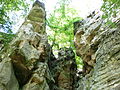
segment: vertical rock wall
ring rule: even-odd
[[[76,28],[75,29],[75,43],[77,55],[79,55],[82,59],[84,63],[83,73],[83,77],[81,78],[79,82],[79,88],[78,86],[77,90],[118,90],[120,89],[119,85],[120,86],[120,48],[120,27],[110,28],[110,26],[105,26],[105,25],[99,15],[94,12],[93,13],[84,20],[83,20],[80,22],[76,22],[74,23]]]
[[[55,83],[53,83],[53,88],[52,86],[51,90],[75,90],[76,79],[76,75],[77,67],[75,60],[75,55],[72,49],[70,48],[61,48],[58,53],[58,58],[54,61],[52,63],[50,67],[52,67],[51,70],[52,76],[54,77]]]

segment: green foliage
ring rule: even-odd
[[[67,4],[69,3],[64,0],[60,0],[58,3],[58,4],[53,13],[52,12],[47,20],[47,24],[50,28],[48,32],[53,32],[50,34],[51,33],[47,33],[49,34],[49,38],[50,42],[55,41],[54,46],[55,47],[57,48],[66,47],[64,46],[69,47],[74,47],[73,42],[73,36],[74,38],[73,34],[74,36],[73,31],[73,22],[77,21],[75,20],[79,20],[81,19],[78,15],[76,10],[72,8]],[[66,2],[63,2],[64,1]]]
[[[10,12],[14,10],[17,11],[22,9],[26,10],[27,6],[28,6],[25,2],[24,0],[0,0],[0,30],[4,30],[5,32],[10,33],[12,32],[11,27],[12,21],[10,21],[8,14]]]
[[[10,18],[9,13],[13,11],[17,11],[22,10],[26,11],[28,6],[28,4],[23,0],[0,0],[0,38],[0,43],[1,41],[3,45],[4,43],[4,47],[5,46],[11,41],[14,36],[15,35],[11,33],[13,32],[12,27],[13,21],[10,20]],[[4,31],[6,33],[2,33],[1,31]]]
[[[103,19],[106,19],[106,24],[108,25],[112,25],[112,27],[115,27],[116,21],[117,20],[120,13],[119,11],[120,9],[120,0],[104,0],[104,2],[101,8],[102,11],[104,12]]]
[[[54,46],[53,47],[54,54],[58,54],[57,53],[56,51],[60,48],[65,47],[69,48],[70,46],[74,51],[75,53],[74,40],[73,42],[74,38],[74,35],[73,30],[74,32],[73,23],[73,22],[83,19],[81,18],[80,18],[77,12],[79,12],[74,9],[75,8],[70,7],[70,0],[59,0],[59,1],[56,6],[53,12],[48,16],[47,20],[47,24],[49,27],[47,31],[48,35],[49,43],[50,43]],[[82,62],[79,57],[76,56],[76,61],[77,63],[79,68],[81,68]]]
[[[14,37],[16,36],[13,34],[4,33],[0,32],[0,41],[5,47],[13,38]]]

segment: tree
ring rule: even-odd
[[[3,45],[7,45],[12,39],[15,35],[13,33],[14,30],[12,30],[12,26],[14,21],[15,20],[11,21],[13,20],[10,20],[10,16],[9,13],[13,11],[17,11],[22,10],[26,11],[28,7],[28,4],[23,0],[0,0],[0,41]],[[3,32],[4,30],[4,34]]]
[[[10,21],[9,16],[9,12],[13,11],[13,10],[17,11],[22,9],[26,10],[27,6],[28,6],[26,2],[23,0],[1,0],[0,3],[0,30],[3,29],[4,31],[9,33],[12,32],[11,27],[12,21]]]
[[[117,23],[118,25],[118,21],[120,21],[118,18],[119,18],[119,16],[120,12],[119,14],[120,6],[120,0],[103,0],[104,2],[101,8],[101,10],[105,13],[103,15],[103,19],[107,19],[105,20],[107,25],[114,27],[116,26]]]
[[[75,23],[73,22],[83,19],[79,17],[78,12],[78,11],[71,7],[70,4],[71,0],[58,0],[58,2],[55,7],[54,11],[48,16],[47,20],[47,24],[49,27],[47,31],[48,33],[49,44],[50,42],[53,47],[54,54],[57,54],[58,49],[62,48],[63,47],[70,47],[75,51],[74,43],[73,39],[74,41],[74,34],[73,23]],[[76,60],[79,67],[80,67],[82,63],[80,59],[78,59],[80,58],[76,56],[76,59],[78,60]]]
[[[71,7],[70,7],[69,3],[70,5],[70,0],[66,1],[67,0],[59,0],[56,6],[55,7],[54,11],[48,16],[47,20],[47,24],[49,27],[49,31],[54,32],[51,34],[47,33],[50,35],[49,39],[50,37],[50,42],[54,41],[55,39],[55,45],[54,43],[55,48],[57,45],[57,48],[60,48],[65,46],[70,47],[70,46],[73,47],[73,34],[74,36],[73,31],[73,22],[77,20],[81,19],[78,15],[76,10]]]

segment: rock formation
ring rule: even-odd
[[[78,77],[76,76],[77,70],[77,68],[75,60],[75,55],[72,49],[70,48],[61,48],[58,53],[58,58],[55,57],[52,51],[52,47],[51,46],[48,42],[46,31],[46,25],[45,21],[46,19],[46,15],[45,8],[43,3],[36,0],[30,12],[26,18],[24,22],[19,29],[19,30],[12,41],[5,47],[3,45],[3,39],[0,38],[0,74],[0,90],[119,90],[120,88],[120,69],[119,71],[120,65],[120,40],[120,28],[119,26],[112,28],[109,26],[105,26],[104,21],[101,17],[100,15],[96,14],[96,12],[94,12],[88,16],[85,20],[79,21],[74,23],[74,29],[75,27],[74,33],[75,37],[74,42],[75,40],[76,54],[82,58],[84,64],[82,74],[80,74],[80,78],[78,82]],[[115,24],[118,25],[120,24]]]
[[[54,77],[55,83],[53,83],[53,88],[52,86],[51,90],[75,90],[76,78],[77,80],[76,74],[77,68],[75,60],[75,55],[72,49],[70,48],[61,48],[58,53],[58,58],[54,61],[52,63],[50,67],[52,67],[51,70],[52,76]]]
[[[104,22],[105,21],[100,18],[102,17],[94,12],[84,20],[77,22],[74,23],[75,31],[75,43],[77,55],[79,55],[82,59],[84,64],[83,69],[83,76],[79,81],[79,88],[78,86],[77,90],[119,90],[120,82],[120,71],[119,69],[120,67],[119,62],[120,64],[119,58],[120,60],[120,41],[119,43],[120,37],[120,29],[118,26],[113,28],[110,27],[112,26],[105,26]]]
[[[59,57],[56,59],[52,53],[52,49],[49,43],[48,42],[46,31],[46,26],[45,22],[46,16],[45,8],[43,3],[36,0],[30,12],[27,17],[26,17],[24,22],[19,29],[14,39],[10,42],[8,46],[4,48],[0,52],[0,90],[74,90],[75,85],[76,73],[76,66],[74,53],[72,49],[64,48],[66,49],[61,49],[59,53]]]
[[[3,72],[1,71],[0,78],[4,80],[4,83],[1,79],[1,85],[4,85],[1,87],[5,87],[8,90],[17,90],[21,88],[22,89],[23,87],[23,90],[35,90],[39,89],[44,90],[49,90],[49,87],[47,83],[46,79],[48,79],[52,80],[52,77],[50,77],[48,65],[47,65],[49,53],[49,46],[47,38],[47,35],[45,31],[45,12],[43,3],[36,1],[33,6],[29,14],[26,18],[25,21],[20,28],[16,36],[9,45],[9,46],[5,52],[5,54],[2,54],[1,58],[2,60],[1,65],[2,63],[1,68],[0,70],[3,70]],[[7,73],[4,69],[8,70]],[[10,82],[15,82],[15,84],[13,83]],[[4,66],[4,67],[2,66],[3,64]],[[17,78],[17,80],[15,79]],[[4,88],[3,90],[5,90]],[[8,76],[5,76],[6,75]],[[16,75],[16,78],[15,77]],[[12,77],[14,78],[11,78]],[[14,85],[11,85],[12,84]]]

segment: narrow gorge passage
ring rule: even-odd
[[[105,20],[102,17],[97,11],[92,12],[89,16],[82,20],[74,22],[74,42],[76,50],[76,54],[82,59],[84,64],[83,69],[78,75],[77,64],[75,58],[75,54],[72,48],[63,47],[58,50],[58,55],[57,59],[53,53],[52,46],[48,42],[48,38],[46,28],[46,14],[45,7],[44,3],[40,2],[36,0],[33,5],[29,13],[26,17],[25,20],[19,29],[14,38],[7,47],[0,48],[0,90],[120,90],[120,63],[119,58],[120,60],[120,31],[119,22],[114,22],[116,25],[116,27],[106,26]]]

